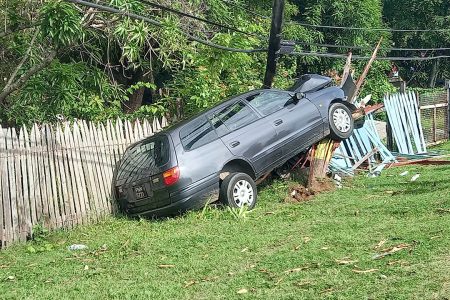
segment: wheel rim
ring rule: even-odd
[[[245,180],[240,180],[234,185],[233,190],[233,200],[238,207],[243,207],[241,206],[246,205],[251,206],[254,200],[254,193],[252,185],[247,181]]]
[[[351,120],[349,115],[345,110],[341,108],[337,108],[333,113],[333,123],[338,130],[343,133],[348,133],[346,132],[350,131],[351,125]]]

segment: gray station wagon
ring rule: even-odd
[[[130,146],[115,170],[113,181],[114,195],[122,210],[129,215],[155,217],[175,215],[191,209],[202,208],[206,203],[218,199],[231,207],[240,207],[246,204],[250,209],[255,206],[257,199],[257,190],[255,182],[258,178],[282,165],[291,158],[325,137],[329,135],[334,139],[340,140],[348,138],[352,133],[354,126],[352,111],[356,108],[347,101],[344,91],[340,88],[333,86],[330,78],[317,75],[305,75],[289,90],[255,90],[231,98],[200,114]]]

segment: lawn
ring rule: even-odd
[[[65,231],[38,235],[38,241],[12,247],[0,252],[0,298],[11,299],[203,299],[401,299],[449,299],[450,292],[450,166],[426,167],[412,166],[385,170],[379,178],[358,177],[344,182],[344,188],[320,194],[306,203],[284,203],[289,182],[277,181],[260,188],[259,204],[254,211],[236,216],[226,209],[209,208],[180,217],[161,221],[131,220],[124,218],[109,218],[98,224]],[[89,250],[69,251],[67,246],[80,242],[88,246]],[[376,255],[392,250],[397,245],[389,255],[376,259]],[[422,175],[412,183],[411,177],[417,173]],[[405,176],[399,176],[406,170],[410,172]]]

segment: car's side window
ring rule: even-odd
[[[291,96],[289,94],[285,93],[270,91],[264,91],[257,94],[252,95],[246,98],[247,101],[261,113],[266,116],[284,108],[287,102],[291,100]]]
[[[187,150],[192,150],[199,147],[204,145],[218,138],[217,134],[206,117],[200,117],[202,118],[195,119],[183,127],[180,132],[180,137],[183,147]]]
[[[219,112],[214,115],[211,119],[212,124],[216,129],[219,135],[222,135],[229,131],[232,131],[247,125],[257,120],[258,118],[257,114],[249,107],[245,103],[241,102],[238,102],[234,104],[225,108]]]

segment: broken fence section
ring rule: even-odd
[[[157,119],[131,122],[127,120],[107,121],[104,125],[83,121],[72,123],[62,123],[55,126],[45,125],[40,126],[36,124],[30,129],[23,127],[18,131],[13,128],[0,128],[0,249],[16,241],[24,241],[29,238],[35,225],[42,224],[48,229],[69,228],[79,224],[85,224],[99,219],[115,210],[114,204],[110,201],[111,195],[111,184],[114,168],[127,146],[162,129],[168,123],[164,117],[161,122]]]
[[[422,127],[421,116],[419,112],[418,104],[416,94],[412,92],[401,93],[385,96],[384,103],[393,137],[399,153],[408,154],[426,153],[427,151]]]
[[[365,117],[366,118],[364,126],[362,128],[354,130],[353,135],[348,139],[341,142],[339,147],[335,151],[332,159],[329,165],[329,170],[333,173],[344,175],[353,176],[356,169],[360,168],[363,163],[367,163],[370,174],[378,175],[388,163],[395,162],[395,158],[382,142],[377,132],[372,114],[370,114]]]

